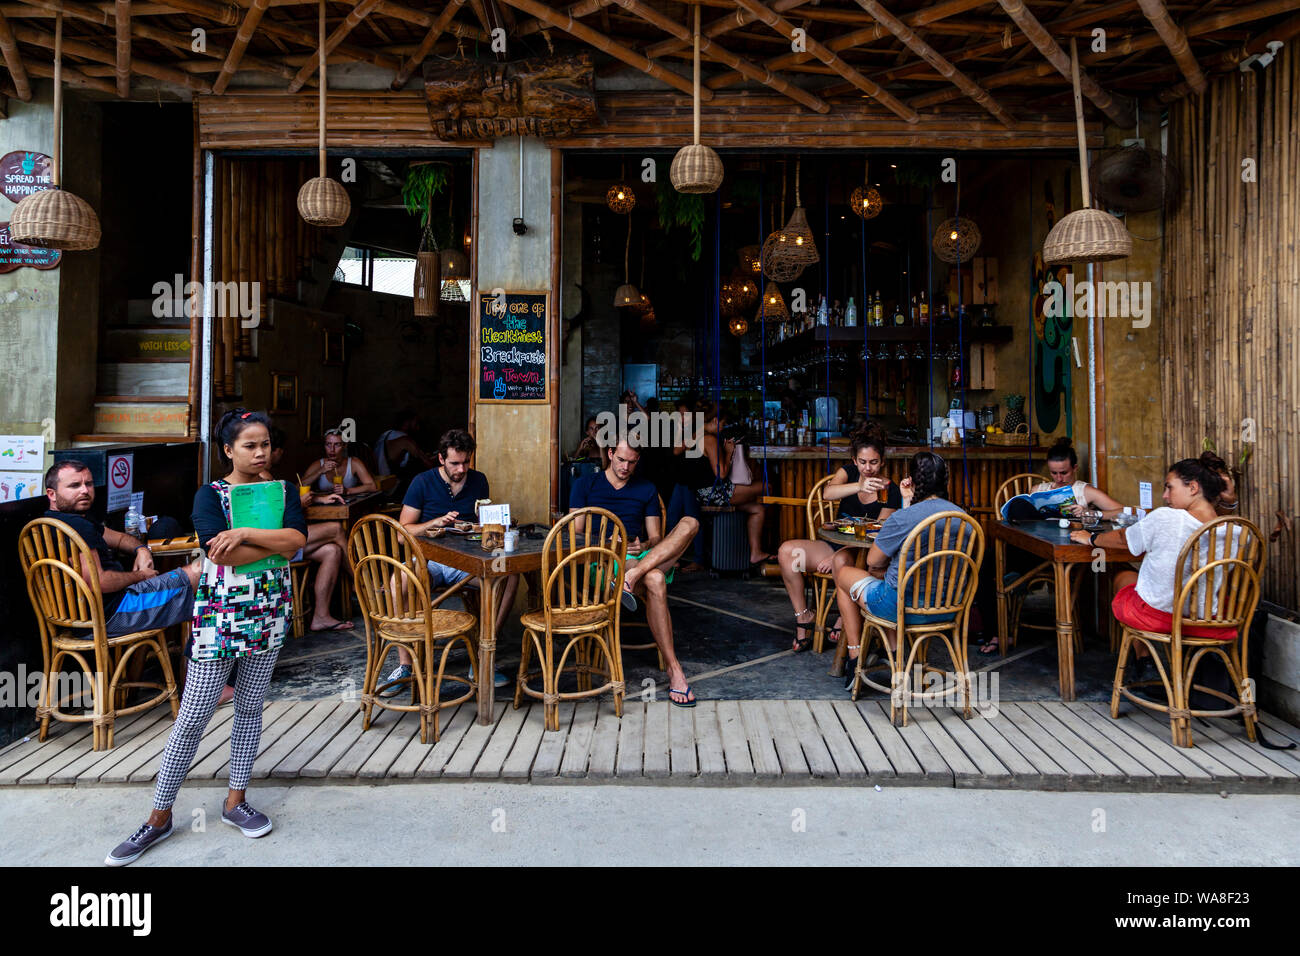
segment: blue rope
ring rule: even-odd
[[[964,497],[963,504],[966,508],[970,508],[971,484],[967,453],[967,444],[965,430],[965,398],[967,387],[967,373],[965,360],[963,318],[963,288],[960,253],[958,246],[957,278],[958,292],[958,345],[959,349],[958,364],[960,383],[958,389],[961,443],[962,449],[964,485]],[[960,180],[956,185],[955,217],[957,227],[960,231]]]
[[[824,217],[823,302],[828,311],[828,323],[825,329],[825,367],[826,371],[824,411],[826,418],[825,422],[827,434],[826,449],[826,473],[831,474],[830,424],[831,334],[829,319],[830,232],[829,205],[829,176],[825,176],[823,180],[824,192]],[[816,443],[817,423],[814,408],[813,424],[813,438]]]
[[[928,305],[929,314],[928,319],[929,352],[930,360],[927,364],[927,404],[928,414],[927,423],[928,445],[932,449],[934,445],[934,437],[930,429],[933,423],[933,396],[934,350],[935,304],[932,299]],[[930,238],[933,234],[932,216],[933,212],[933,189],[927,185],[926,194],[927,199],[926,222],[926,236]],[[934,270],[932,241],[927,248],[927,273],[926,288],[933,291],[934,287],[933,276]]]
[[[713,321],[714,395],[720,423],[722,385],[721,376],[721,355],[720,262],[720,225],[721,193],[714,191],[715,203],[713,229],[713,292],[711,309]],[[714,485],[721,479],[721,439],[720,434],[715,439],[718,446],[718,461]]]
[[[759,287],[760,309],[759,316],[761,343],[761,397],[762,405],[760,415],[763,449],[763,485],[764,495],[770,494],[768,471],[766,404],[767,400],[766,378],[768,374],[766,363],[766,340],[767,336],[765,308],[765,296],[760,274]],[[759,172],[758,209],[759,250],[764,239],[763,230],[763,180],[761,163]],[[742,271],[748,270],[748,263],[742,263]]]
[[[1033,305],[1037,290],[1035,283],[1034,259],[1031,255],[1029,262],[1030,289],[1028,298],[1029,306],[1029,333],[1027,337],[1029,345],[1029,357],[1030,385],[1026,399],[1029,409],[1027,418],[1032,433],[1034,409],[1036,407],[1037,375],[1034,365],[1035,342]],[[1029,227],[1027,233],[1030,238],[1031,245],[1036,246],[1034,235],[1034,186],[1036,182],[1032,154],[1029,161],[1030,171]],[[1026,445],[1026,471],[1033,472],[1032,442]]]
[[[870,383],[868,349],[868,331],[869,323],[867,316],[869,309],[867,293],[868,282],[867,275],[866,234],[867,219],[861,217],[861,256],[863,299],[863,309],[859,314],[858,319],[862,326],[863,334],[864,397],[865,421],[871,421],[870,402]],[[864,185],[870,189],[869,182]]]

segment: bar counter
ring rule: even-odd
[[[931,450],[943,457],[949,468],[949,499],[962,506],[984,524],[992,517],[997,489],[1010,477],[1027,472],[1044,474],[1047,449],[1041,446],[997,446],[969,445],[964,449],[960,446],[900,446],[886,447],[885,475],[896,482],[905,477],[906,462],[918,451]],[[838,467],[850,457],[847,444],[830,446],[828,470],[828,448],[823,446],[755,446],[746,449],[754,465],[755,480],[762,480],[765,461],[770,496],[805,500],[813,485]],[[781,541],[808,536],[805,509],[784,505],[779,510],[779,533]]]

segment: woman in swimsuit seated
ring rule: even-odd
[[[877,427],[869,426],[852,437],[850,444],[851,458],[840,466],[821,491],[825,501],[839,501],[838,515],[882,521],[902,507],[902,499],[898,486],[880,474],[884,465],[885,447],[883,435]],[[795,613],[796,625],[792,649],[797,653],[807,650],[812,642],[813,611],[806,604],[806,574],[810,568],[825,574],[833,574],[846,563],[853,563],[860,549],[835,545],[820,540],[795,539],[783,542],[777,554],[783,581]],[[836,623],[830,641],[837,642],[840,625]]]
[[[377,491],[377,485],[363,462],[347,454],[346,446],[339,429],[331,429],[325,433],[325,457],[313,462],[302,477],[302,484],[314,485],[319,493],[331,493],[335,491],[333,479],[337,473],[343,476],[342,486],[345,492],[357,494]]]

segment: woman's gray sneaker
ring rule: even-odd
[[[246,802],[242,802],[230,810],[223,810],[222,817],[223,822],[239,828],[244,835],[251,838],[261,837],[272,830],[272,822],[268,816],[254,809]]]
[[[153,845],[173,834],[173,823],[169,820],[166,826],[161,828],[145,823],[127,840],[120,844],[109,853],[104,862],[109,866],[122,866],[132,863]]]

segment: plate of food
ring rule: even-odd
[[[458,520],[447,526],[446,530],[452,533],[466,535],[477,529],[473,522],[466,520]]]

